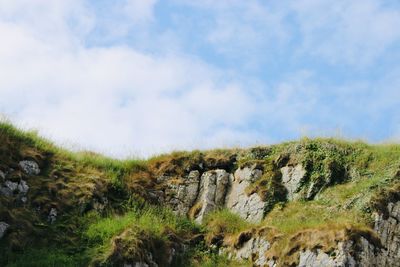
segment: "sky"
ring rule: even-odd
[[[116,157],[144,157],[169,151],[269,144],[311,136],[336,136],[373,142],[400,141],[400,2],[396,0],[282,0],[278,1],[266,0],[198,0],[0,0],[0,115],[25,129],[35,129],[42,135],[67,148],[91,150]]]

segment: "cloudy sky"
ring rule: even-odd
[[[364,139],[373,142],[400,140],[400,2],[396,0],[280,0],[217,0],[113,0],[0,0],[0,113],[21,127],[38,129],[40,133],[60,144],[76,148],[89,149],[119,157],[133,156],[145,156],[170,150],[267,144],[309,136],[339,136]]]

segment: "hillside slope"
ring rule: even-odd
[[[349,142],[331,139],[307,139],[270,146],[244,149],[180,152],[157,156],[147,160],[114,160],[89,152],[72,153],[57,147],[33,133],[22,132],[8,123],[0,123],[0,266],[400,266],[400,145],[370,145],[360,142]]]

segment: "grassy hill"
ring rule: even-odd
[[[0,178],[0,186],[28,184],[29,188],[27,194],[16,188],[11,195],[0,194],[0,222],[5,222],[9,226],[0,240],[0,266],[121,266],[126,262],[140,261],[147,258],[152,251],[152,260],[160,266],[251,266],[252,262],[230,260],[227,254],[217,253],[220,246],[236,248],[248,233],[263,234],[273,241],[267,254],[283,266],[295,264],[301,249],[318,247],[328,251],[336,246],[339,240],[364,236],[379,246],[379,238],[373,230],[373,214],[378,211],[384,213],[389,200],[399,200],[400,158],[400,145],[394,144],[376,145],[332,139],[307,139],[270,146],[243,149],[179,152],[162,155],[145,160],[116,160],[90,152],[74,153],[58,147],[34,133],[21,131],[8,123],[0,123],[0,169],[4,177]],[[262,171],[261,178],[251,183],[245,190],[250,195],[256,193],[266,203],[264,219],[260,222],[248,222],[226,208],[218,208],[207,214],[202,224],[194,222],[194,215],[177,216],[159,194],[172,185],[182,185],[190,171],[223,169],[230,173],[247,166],[254,166]],[[295,199],[289,199],[282,185],[281,167],[300,164],[306,170]],[[21,166],[21,161],[36,162],[41,171],[37,174],[28,174]],[[193,206],[190,211],[195,214],[197,210]]]

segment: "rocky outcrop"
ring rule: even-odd
[[[299,165],[291,166],[285,166],[281,168],[282,178],[282,183],[285,187],[287,190],[287,199],[290,200],[294,200],[299,198],[298,192],[300,190],[306,174],[305,170],[301,164],[297,164]]]
[[[200,187],[199,192],[196,203],[194,207],[198,211],[194,211],[194,217],[197,222],[202,222],[204,216],[214,210],[218,207],[223,207],[228,187],[230,180],[230,175],[224,170],[207,171],[201,176]]]
[[[264,215],[265,203],[257,193],[253,193],[249,195],[246,191],[248,187],[262,176],[262,171],[253,166],[238,169],[232,174],[223,169],[219,169],[207,171],[200,175],[199,170],[191,171],[187,177],[177,184],[170,183],[167,187],[165,195],[165,200],[175,213],[182,215],[190,215],[198,222],[202,222],[204,216],[217,208],[221,208],[225,207],[247,220],[253,222],[260,222]]]
[[[307,250],[300,252],[299,262],[298,266],[306,267],[327,266],[372,266],[400,266],[400,202],[390,202],[387,206],[387,214],[381,212],[375,214],[374,230],[380,240],[380,244],[375,243],[360,235],[356,240],[350,240],[342,242],[338,242],[336,247],[333,252],[327,253],[319,249],[313,250]]]
[[[0,239],[4,236],[8,228],[9,228],[9,224],[8,224],[4,222],[0,222]]]
[[[251,260],[254,266],[279,266],[287,264],[292,265],[293,261],[297,263],[293,266],[306,267],[349,267],[362,266],[366,267],[383,266],[400,266],[400,201],[395,203],[391,202],[387,204],[387,213],[380,212],[375,215],[374,234],[366,232],[349,231],[346,235],[337,235],[334,241],[336,245],[323,249],[316,245],[300,249],[296,254],[296,250],[293,250],[287,255],[299,255],[287,263],[284,258],[280,260],[270,256],[266,256],[271,248],[272,244],[265,234],[242,233],[238,238],[241,241],[233,247],[224,247],[220,251],[228,254],[229,258],[234,258],[240,260]]]
[[[239,168],[232,174],[225,170],[221,169],[207,171],[202,174],[197,170],[191,171],[187,177],[177,184],[170,183],[167,187],[165,200],[178,215],[187,215],[190,213],[197,222],[201,222],[206,214],[218,207],[225,207],[248,221],[257,223],[263,219],[268,203],[262,199],[260,195],[256,192],[248,192],[248,188],[263,176],[263,172],[255,166]],[[287,200],[294,200],[300,198],[303,194],[299,192],[304,182],[306,172],[302,165],[285,166],[280,169],[282,176],[281,185],[287,189]],[[161,177],[166,180],[167,178]]]
[[[40,174],[40,170],[39,166],[35,161],[29,160],[22,160],[24,161],[20,161],[19,164],[20,168],[28,175],[36,175]]]
[[[169,184],[166,190],[166,194],[165,199],[166,201],[171,207],[174,212],[179,215],[187,215],[190,209],[193,205],[198,196],[200,183],[200,172],[196,170],[190,172],[186,179],[183,179],[183,182],[177,185],[175,184]]]
[[[381,213],[375,213],[375,219],[374,230],[379,236],[384,249],[379,251],[381,252],[376,255],[372,255],[371,259],[366,259],[365,262],[370,262],[374,260],[378,265],[383,266],[400,266],[400,201],[394,203],[390,201],[387,205],[387,214]],[[368,250],[371,251],[371,248]]]
[[[267,251],[270,247],[270,243],[264,238],[259,236],[255,237],[253,237],[246,242],[245,242],[241,248],[237,249],[235,257],[238,260],[252,260],[253,264],[257,266],[264,266],[267,264],[268,260],[265,255]]]
[[[353,241],[347,242],[339,242],[336,249],[329,254],[320,249],[312,250],[308,249],[300,252],[298,267],[337,267],[341,266],[346,267],[353,267],[357,266],[356,261],[352,255],[353,253]]]
[[[247,194],[246,190],[252,182],[253,183],[262,176],[262,171],[254,167],[244,167],[246,168],[236,170],[236,171],[231,182],[231,186],[227,196],[226,207],[243,218],[249,221],[254,222],[259,222],[263,219],[264,213],[265,203],[257,193]]]

